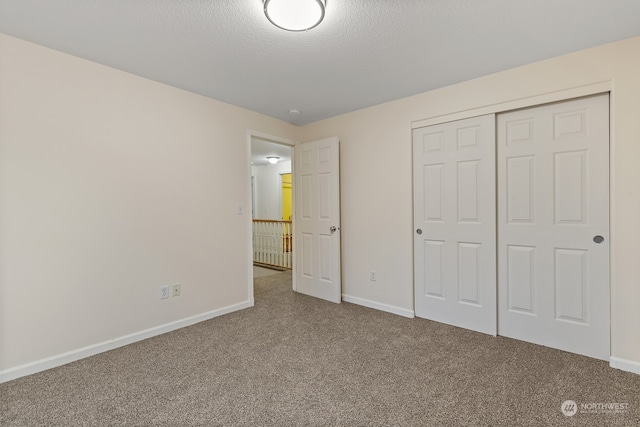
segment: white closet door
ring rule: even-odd
[[[498,241],[499,291],[498,334],[601,359],[608,359],[610,355],[609,262],[609,99],[607,94],[593,97],[506,113],[498,116]]]
[[[496,335],[496,238],[495,187],[495,115],[489,115],[413,130],[414,185],[414,227],[415,308],[416,316],[490,334]]]

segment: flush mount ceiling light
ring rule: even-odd
[[[305,31],[314,28],[324,19],[326,0],[264,0],[264,11],[267,18],[271,23],[280,28],[289,31]]]
[[[266,156],[267,159],[270,164],[275,164],[279,161],[280,157],[276,156]]]

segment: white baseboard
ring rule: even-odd
[[[63,365],[88,357],[104,352],[128,345],[133,343],[182,328],[204,321],[230,313],[254,306],[253,299],[244,302],[179,320],[110,340],[67,352],[15,367],[0,371],[0,383],[7,382],[25,376]]]
[[[628,360],[611,356],[610,359],[610,367],[633,373],[640,375],[640,362]]]
[[[378,310],[387,312],[409,318],[414,318],[415,314],[413,310],[409,310],[373,301],[365,299],[344,294],[342,294],[342,299],[343,301],[359,305]]]

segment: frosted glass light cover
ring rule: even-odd
[[[304,31],[315,27],[323,20],[325,12],[325,0],[265,0],[264,9],[266,17],[277,27],[290,31]]]

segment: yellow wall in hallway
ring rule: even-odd
[[[292,220],[292,177],[291,172],[287,174],[281,174],[282,184],[282,220]]]

